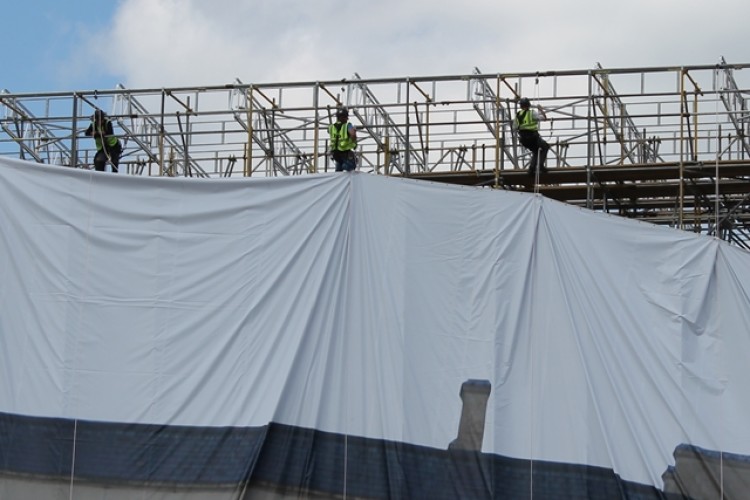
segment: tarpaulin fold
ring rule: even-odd
[[[64,484],[119,484],[123,489],[170,486],[189,498],[192,486],[215,487],[218,496],[239,497],[251,491],[301,491],[381,497],[462,496],[503,498],[510,491],[596,496],[651,497],[665,491],[693,494],[676,457],[711,468],[742,464],[750,453],[748,371],[745,353],[750,352],[750,254],[716,239],[585,210],[535,195],[355,173],[341,173],[267,179],[194,179],[116,175],[1,159],[0,176],[0,487],[14,493],[29,485],[21,478],[36,474]],[[448,449],[457,440],[462,415],[482,445],[474,450]],[[469,380],[488,384],[483,407],[473,411],[463,384]],[[442,470],[440,483],[427,486],[419,478]],[[731,488],[706,478],[707,488]],[[712,458],[718,453],[733,458],[723,463]]]

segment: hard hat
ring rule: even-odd
[[[522,107],[526,107],[530,106],[530,100],[527,98],[524,97],[519,100],[519,105]]]
[[[348,117],[348,109],[345,107],[340,107],[342,108],[338,108],[336,112],[336,117]]]
[[[96,109],[93,115],[92,116],[92,120],[96,121],[100,121],[104,119],[106,115],[104,111],[100,109]]]

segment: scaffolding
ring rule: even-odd
[[[356,74],[345,80],[256,84],[239,82],[207,87],[128,89],[121,85],[109,90],[14,94],[7,90],[0,91],[0,155],[71,168],[93,169],[94,143],[83,134],[95,109],[108,112],[125,147],[120,165],[122,174],[195,177],[274,176],[307,175],[331,171],[327,132],[338,106],[347,106],[359,137],[357,155],[361,172],[539,193],[575,205],[715,236],[750,249],[750,124],[748,71],[750,64],[728,64],[722,57],[717,65],[631,68],[595,68],[580,70],[484,74],[477,68],[467,75],[365,79]],[[536,179],[525,173],[529,155],[518,143],[511,126],[521,95],[544,107],[549,118],[540,131],[551,147],[548,162],[549,172]]]

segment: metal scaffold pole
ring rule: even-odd
[[[357,158],[362,172],[534,193],[593,210],[720,236],[738,245],[750,244],[750,110],[750,64],[729,64],[722,58],[718,65],[607,68],[598,63],[593,68],[576,70],[483,74],[476,68],[468,74],[364,79],[356,74],[351,78],[325,81],[282,82],[246,85],[239,81],[216,86],[96,90],[17,94],[0,91],[0,155],[40,163],[87,169],[96,152],[93,141],[78,136],[82,120],[104,103],[112,102],[112,120],[125,147],[121,160],[122,175],[226,177],[313,175],[327,170],[326,112],[340,105],[349,105],[351,120],[358,130]],[[544,105],[550,116],[544,132],[552,146],[549,172],[536,181],[522,168],[528,156],[511,125],[519,97],[533,88],[533,98]],[[244,167],[233,169],[240,157]]]

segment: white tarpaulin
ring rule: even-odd
[[[579,483],[537,484],[553,466],[584,468],[591,494],[593,469],[612,476],[622,496],[640,498],[671,490],[699,497],[674,467],[681,449],[706,465],[719,455],[719,470],[750,455],[750,365],[750,253],[708,237],[591,212],[529,194],[455,186],[356,173],[265,179],[204,179],[137,177],[53,167],[5,159],[0,160],[0,395],[0,491],[19,491],[17,473],[57,476],[73,485],[88,459],[91,480],[128,482],[130,465],[122,462],[116,473],[95,472],[109,460],[106,449],[49,444],[33,426],[58,426],[48,435],[101,428],[102,443],[117,442],[116,433],[154,429],[210,432],[217,429],[264,429],[240,474],[222,481],[239,484],[229,495],[245,494],[278,444],[289,466],[294,450],[270,437],[269,426],[317,433],[345,451],[342,470],[318,471],[312,464],[319,443],[308,443],[305,484],[281,484],[282,479],[264,479],[278,491],[302,487],[337,496],[308,476],[330,474],[343,479],[327,489],[356,488],[353,470],[367,476],[367,463],[357,463],[352,442],[401,444],[388,461],[387,486],[360,485],[362,496],[421,497],[400,450],[431,455],[412,460],[417,465],[437,461],[457,437],[468,397],[461,384],[484,386],[485,411],[471,421],[479,452],[483,495],[503,499],[506,486],[542,498],[548,490],[573,495]],[[134,476],[141,482],[189,483],[196,478],[173,479],[158,463]],[[523,462],[523,484],[505,484],[499,459]],[[718,492],[735,472],[723,471],[699,481]],[[51,453],[64,465],[37,466],[30,457]],[[209,467],[196,464],[206,483],[211,483]],[[452,497],[464,488],[449,477]],[[160,435],[149,431],[144,439],[147,447]]]

